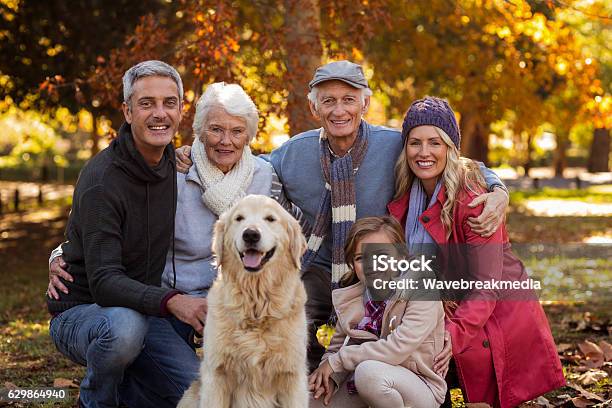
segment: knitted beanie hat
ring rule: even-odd
[[[458,149],[460,148],[461,135],[453,110],[445,99],[428,96],[424,98],[417,100],[412,103],[405,116],[402,128],[402,136],[404,143],[411,129],[419,126],[428,125],[434,126],[443,130],[450,138]]]

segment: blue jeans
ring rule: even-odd
[[[195,351],[196,347],[193,341],[193,334],[194,330],[189,324],[185,323],[174,317],[171,317],[167,319],[173,327],[176,332],[189,346],[191,348]]]
[[[95,304],[76,306],[63,312],[52,319],[50,325],[50,335],[59,351],[73,361],[87,367],[85,378],[81,381],[80,398],[84,407],[117,407],[120,401],[131,407],[175,407],[184,392],[198,376],[199,362],[195,353],[177,333],[168,319],[146,316],[131,309],[119,307],[101,307]]]

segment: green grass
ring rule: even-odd
[[[612,260],[608,258],[569,258],[565,256],[556,256],[548,258],[540,258],[534,257],[522,259],[530,275],[541,282],[542,288],[540,299],[544,301],[561,302],[605,302],[610,300],[610,293],[612,293]]]
[[[512,205],[518,205],[522,204],[527,200],[543,200],[552,199],[585,201],[591,203],[612,203],[612,185],[604,185],[600,186],[593,186],[583,189],[560,189],[545,187],[541,189],[522,191],[514,191],[510,193],[510,200]]]

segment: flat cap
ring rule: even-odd
[[[364,75],[362,67],[359,65],[345,60],[340,61],[334,61],[320,67],[316,70],[313,78],[308,85],[310,89],[323,82],[331,80],[339,80],[359,89],[368,88],[368,83]]]

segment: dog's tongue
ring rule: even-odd
[[[245,252],[245,253],[242,260],[245,267],[250,268],[256,268],[260,266],[263,257],[263,253],[261,253],[257,251],[251,250],[249,250]]]

